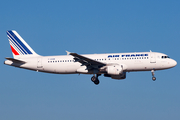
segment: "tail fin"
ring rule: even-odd
[[[7,31],[7,34],[10,45],[13,55],[14,58],[20,58],[34,56],[40,56],[35,52],[34,51],[24,40],[16,31],[12,30],[11,31]]]

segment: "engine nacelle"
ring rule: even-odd
[[[113,65],[111,66],[107,66],[107,74],[112,75],[116,75],[114,76],[119,75],[123,73],[123,67],[119,65]]]
[[[105,77],[111,77],[113,79],[117,79],[118,80],[127,78],[126,77],[126,72],[121,73],[123,74],[118,75],[114,75],[104,74]]]

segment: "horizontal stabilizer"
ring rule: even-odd
[[[27,63],[25,61],[17,60],[19,59],[9,58],[4,58],[6,59],[16,63]]]

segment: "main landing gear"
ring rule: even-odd
[[[155,81],[156,79],[156,77],[154,77],[155,73],[154,74],[154,70],[151,70],[152,76],[152,80]]]
[[[98,85],[100,82],[98,78],[100,75],[101,74],[98,74],[95,76],[96,75],[92,76],[91,81],[95,83],[94,84]]]

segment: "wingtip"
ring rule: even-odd
[[[68,56],[71,52],[67,51],[66,52]]]

